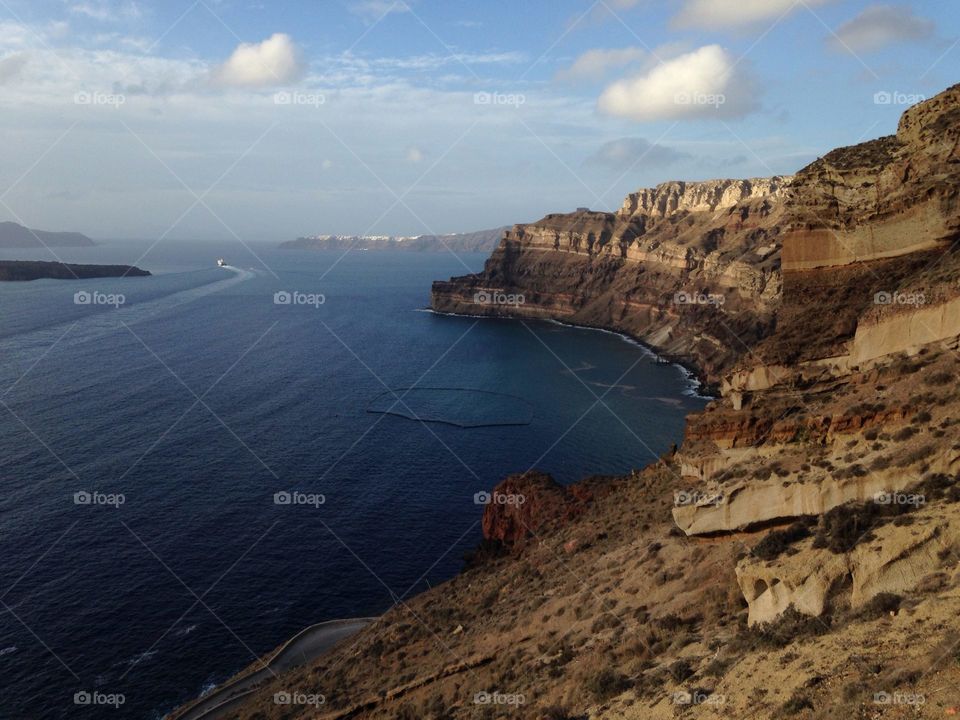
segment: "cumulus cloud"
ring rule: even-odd
[[[643,138],[625,137],[605,143],[583,162],[584,167],[622,172],[626,172],[632,168],[662,168],[690,157],[688,154],[663,145],[654,144]]]
[[[674,20],[674,25],[682,28],[697,27],[709,29],[739,27],[766,21],[774,21],[785,14],[807,6],[811,7],[837,1],[835,0],[805,0],[801,2],[794,0],[686,0],[684,6]]]
[[[598,106],[603,113],[644,121],[672,119],[723,118],[741,117],[758,108],[757,85],[748,71],[744,62],[738,62],[724,49],[718,45],[710,45],[661,63],[649,71],[613,83],[606,88],[599,99]]]
[[[238,46],[224,64],[217,68],[214,74],[216,81],[220,84],[239,87],[262,87],[290,82],[302,76],[305,70],[298,48],[287,34],[277,33],[260,43],[244,43]]]
[[[592,49],[580,55],[569,68],[563,69],[557,73],[557,79],[569,82],[581,82],[602,80],[612,70],[621,68],[644,60],[648,56],[644,49],[633,47],[618,49]]]
[[[854,18],[840,26],[830,41],[832,48],[840,50],[851,49],[858,52],[866,52],[875,51],[900,42],[919,41],[933,37],[935,30],[935,22],[914,15],[910,7],[902,5],[875,5],[867,8]]]

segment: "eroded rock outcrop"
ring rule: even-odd
[[[563,487],[548,474],[532,471],[527,473],[510,476],[497,485],[491,493],[482,493],[477,500],[486,504],[482,520],[482,529],[485,540],[498,542],[510,547],[519,548],[532,539],[544,525],[559,521],[567,521],[583,513],[593,498],[593,492],[586,482]]]
[[[791,607],[803,614],[819,617],[835,606],[860,608],[881,593],[901,594],[915,589],[924,579],[942,568],[945,560],[951,562],[952,547],[960,540],[960,528],[932,512],[922,512],[909,524],[888,524],[870,531],[869,540],[860,543],[848,552],[836,553],[824,548],[818,548],[812,539],[802,542],[794,552],[771,561],[750,558],[737,565],[737,579],[749,607],[748,622],[752,625],[771,622]]]

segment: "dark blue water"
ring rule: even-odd
[[[348,255],[255,249],[269,270],[241,246],[162,244],[138,264],[159,274],[148,279],[0,283],[0,678],[0,718],[156,717],[238,670],[306,625],[332,618],[377,615],[400,599],[452,576],[480,537],[474,494],[511,473],[537,466],[567,483],[592,473],[616,473],[643,466],[681,437],[684,414],[703,406],[678,368],[657,364],[645,351],[613,335],[546,324],[437,316],[424,311],[431,281],[482,267],[481,255],[352,253]],[[462,427],[367,412],[385,389],[413,387],[487,391],[495,401],[487,408],[482,393],[469,393],[469,418],[510,416],[501,399],[516,398],[533,413],[522,424]],[[134,263],[144,247],[120,244],[59,253],[67,261]],[[75,692],[123,693],[126,703],[116,712],[75,706]],[[73,304],[80,290],[126,296],[121,308]],[[324,295],[323,305],[275,305],[277,291]],[[323,495],[325,504],[274,504],[275,492]],[[457,416],[457,401],[431,394],[431,408]],[[212,260],[222,253],[238,270],[216,269]],[[78,492],[101,493],[92,504],[75,504]],[[5,251],[5,257],[44,257],[41,252]]]

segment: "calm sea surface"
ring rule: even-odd
[[[473,498],[510,473],[537,467],[564,482],[644,466],[680,438],[685,414],[703,407],[683,373],[615,335],[548,324],[440,316],[425,312],[431,281],[482,268],[483,255],[354,252],[347,255],[253,248],[259,258],[239,245],[163,243],[139,261],[144,244],[114,242],[91,249],[56,251],[67,262],[135,263],[156,274],[149,278],[0,284],[0,718],[155,718],[235,672],[306,625],[333,618],[377,615],[396,601],[456,574],[465,553],[479,541],[481,508]],[[74,705],[75,692],[123,693],[126,702],[116,713]],[[1,257],[52,259],[43,252],[6,250]],[[391,390],[413,388],[404,405],[393,406]],[[222,254],[234,268],[217,269],[213,261]],[[275,293],[290,293],[290,304],[276,304]],[[403,415],[439,420],[425,425]]]

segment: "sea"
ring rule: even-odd
[[[0,284],[0,718],[157,718],[220,683],[308,625],[331,619],[380,615],[394,605],[455,575],[478,542],[486,493],[508,474],[538,468],[566,484],[594,474],[619,474],[647,465],[681,439],[685,416],[706,404],[687,373],[620,335],[550,323],[439,315],[428,311],[431,281],[482,269],[484,254],[377,252],[313,252],[234,242],[161,242],[116,241],[54,252],[65,262],[135,264],[154,273],[148,277]],[[55,259],[42,249],[0,251],[3,259]]]

